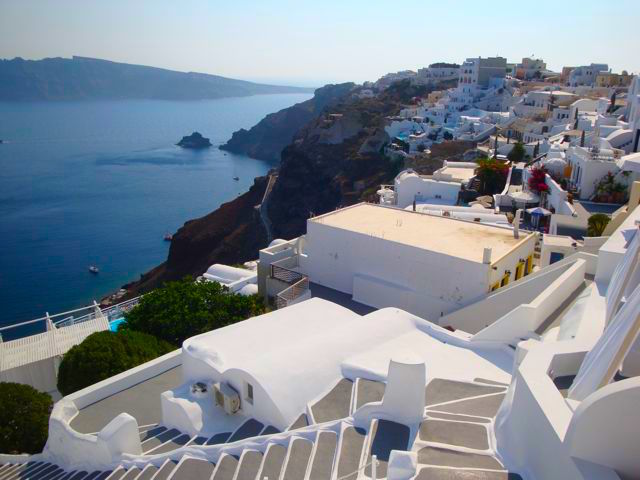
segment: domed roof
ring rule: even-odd
[[[287,241],[283,239],[274,239],[269,245],[269,247],[271,247],[279,245],[286,243],[287,243]]]
[[[406,178],[411,177],[418,177],[418,175],[415,171],[411,169],[407,169],[399,173],[395,178],[395,182],[397,182],[401,181]]]
[[[251,284],[247,284],[240,289],[236,293],[246,296],[248,296],[253,295],[258,293],[258,288],[257,284],[249,283]]]

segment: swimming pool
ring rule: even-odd
[[[127,321],[123,318],[119,318],[119,319],[114,320],[109,323],[110,327],[110,330],[113,332],[117,332],[120,325],[126,322]]]

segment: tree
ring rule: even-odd
[[[588,222],[587,236],[592,237],[598,237],[602,235],[610,219],[606,214],[601,213],[597,213],[590,216]]]
[[[38,391],[31,386],[20,384],[2,382],[0,386],[0,453],[12,454],[27,453],[33,454],[42,452],[48,438],[48,422],[53,405],[53,401],[49,395]]]
[[[57,385],[58,389],[64,396],[163,355],[173,350],[174,346],[151,335],[134,331],[120,330],[116,333],[108,331],[97,332],[90,335],[81,343],[71,348],[64,356],[59,368]]]
[[[444,140],[453,140],[453,134],[448,131],[445,131],[443,135]]]
[[[179,346],[185,339],[211,330],[229,325],[264,312],[265,308],[261,296],[244,296],[227,292],[218,282],[195,282],[188,277],[180,281],[168,282],[162,287],[143,296],[139,304],[125,315],[126,321],[124,328],[148,333]]]
[[[491,194],[499,192],[504,188],[509,169],[509,167],[504,163],[496,159],[484,157],[477,160],[476,176],[481,182],[481,193],[486,194]]]
[[[513,162],[521,162],[524,158],[526,153],[522,142],[516,142],[507,156],[508,159]]]

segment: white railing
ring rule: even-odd
[[[93,320],[97,318],[106,317],[109,322],[120,318],[139,303],[141,297],[139,296],[104,309],[101,309],[98,304],[94,301],[93,305],[83,307],[51,315],[47,314],[43,317],[2,327],[0,327],[0,342],[2,339],[2,332],[30,325],[43,324],[45,331],[49,331],[52,327],[61,328]]]
[[[123,315],[138,305],[142,296],[138,296],[124,302],[102,309],[102,313],[106,316],[110,322],[123,317]]]

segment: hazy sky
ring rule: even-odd
[[[530,55],[544,58],[551,69],[558,70],[563,66],[605,61],[615,71],[640,72],[640,0],[561,0],[528,2],[459,0],[405,2],[374,0],[280,0],[276,1],[260,0],[0,0],[0,58],[33,58],[80,55],[187,71],[205,72],[244,79],[315,86],[329,82],[373,80],[390,71],[419,68],[435,61],[462,61],[467,57],[501,55],[513,62]]]

